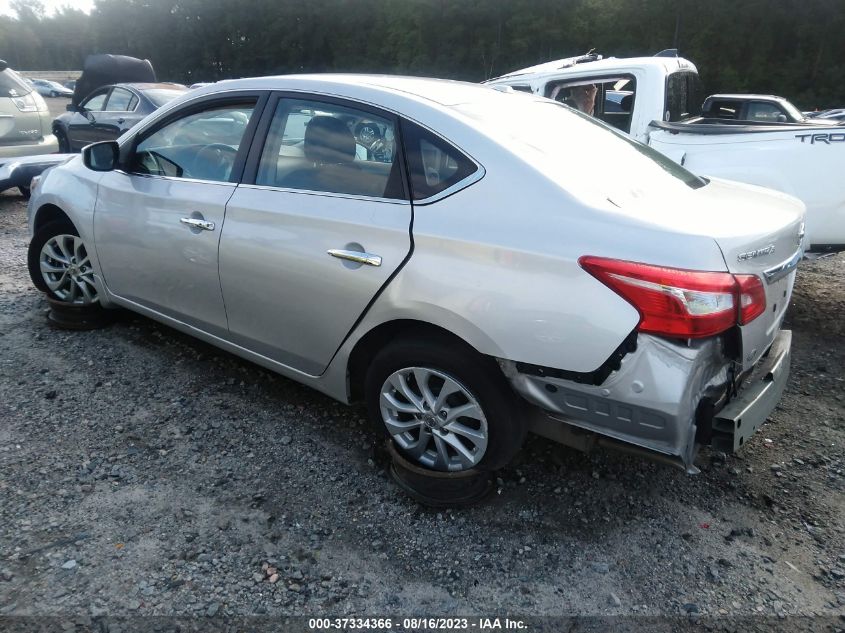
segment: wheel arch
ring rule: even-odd
[[[349,398],[351,402],[362,401],[364,396],[364,383],[367,369],[374,356],[390,342],[399,338],[425,337],[434,338],[462,347],[468,352],[485,356],[467,341],[443,327],[424,321],[409,319],[396,319],[381,323],[370,330],[356,342],[348,358],[347,367]]]
[[[79,227],[76,226],[68,215],[61,208],[54,204],[50,203],[46,203],[35,212],[32,225],[32,231],[33,235],[50,222],[59,221],[66,221],[73,225],[79,231]]]

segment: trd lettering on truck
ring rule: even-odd
[[[801,139],[802,143],[806,142],[805,139],[810,138],[810,144],[821,143],[829,144],[835,142],[845,142],[845,133],[816,133],[812,134],[800,134],[795,137]]]

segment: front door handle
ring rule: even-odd
[[[326,252],[331,256],[342,259],[372,266],[381,266],[382,260],[380,256],[364,252],[339,249],[331,249]]]
[[[209,231],[213,231],[215,228],[214,222],[204,220],[195,218],[181,218],[180,222],[192,228]]]
[[[119,118],[115,121],[120,125],[122,125],[125,121],[125,119],[123,118]]]

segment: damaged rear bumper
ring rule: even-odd
[[[750,376],[744,381],[743,386],[737,395],[712,418],[712,447],[729,453],[738,450],[765,421],[777,404],[781,397],[788,379],[790,367],[792,333],[788,330],[781,330],[766,355],[753,370]]]
[[[636,349],[621,360],[619,367],[599,385],[582,384],[563,378],[519,372],[516,363],[500,360],[500,365],[517,393],[535,407],[529,426],[534,432],[570,444],[573,427],[611,438],[615,444],[639,447],[637,451],[694,471],[693,462],[699,443],[705,440],[719,450],[733,451],[741,447],[769,415],[782,394],[788,376],[791,331],[780,331],[767,353],[742,382],[742,388],[734,395],[733,364],[726,355],[722,338],[692,341],[686,344],[643,334],[638,335]],[[720,403],[705,407],[702,403]]]

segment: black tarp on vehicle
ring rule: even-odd
[[[82,74],[77,81],[71,103],[77,105],[92,92],[102,86],[114,83],[156,82],[156,76],[150,60],[142,60],[128,56],[108,54],[94,54],[87,57],[85,61]]]

